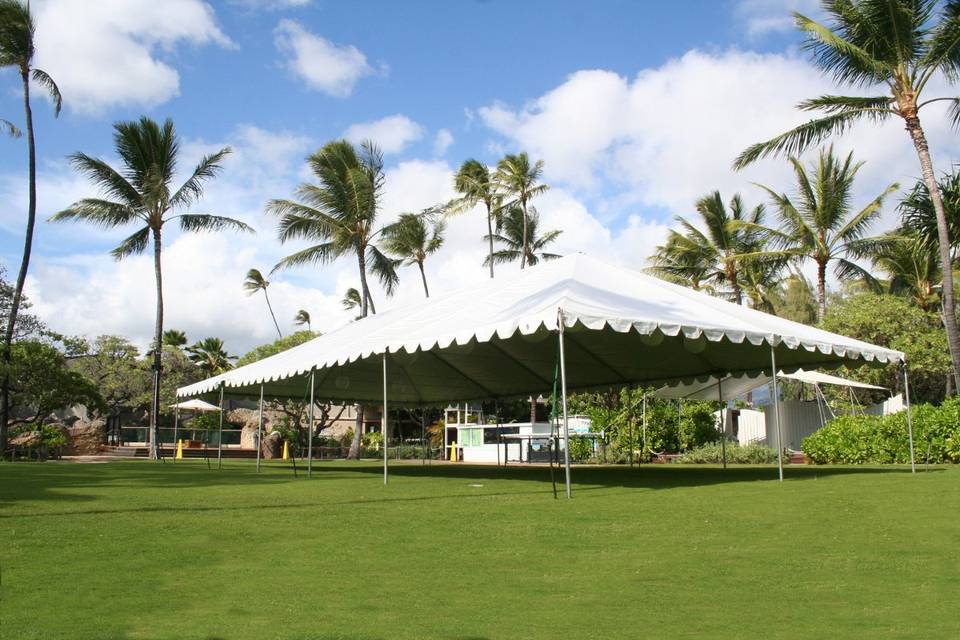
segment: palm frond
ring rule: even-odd
[[[44,71],[40,69],[33,69],[31,75],[34,82],[35,82],[47,91],[53,103],[55,117],[59,116],[62,108],[62,96],[58,87],[52,77]]]
[[[11,137],[16,138],[22,137],[22,132],[15,124],[8,120],[4,119],[0,119],[0,129],[6,133]]]
[[[866,85],[883,81],[890,76],[893,70],[889,64],[876,58],[869,52],[835,31],[801,14],[794,12],[795,26],[808,37],[803,47],[811,52],[818,67],[831,74],[838,83],[860,85]]]
[[[294,267],[312,264],[328,264],[340,256],[333,243],[322,243],[324,244],[315,245],[294,253],[284,258],[273,267],[271,273]]]
[[[148,246],[151,230],[149,226],[145,227],[132,234],[122,241],[120,245],[111,251],[111,255],[115,260],[119,261],[131,255],[137,255],[143,253]]]
[[[367,262],[369,266],[369,271],[378,278],[388,296],[392,296],[399,284],[399,278],[396,269],[402,261],[393,259],[387,256],[383,253],[374,245],[367,246]]]
[[[121,201],[129,208],[142,209],[144,204],[141,195],[133,184],[128,181],[126,177],[122,175],[105,162],[82,153],[77,153],[67,156],[71,164],[77,171],[96,184],[104,196]]]
[[[889,110],[891,114],[895,113],[891,107],[894,101],[890,95],[869,97],[853,96],[825,95],[819,97],[802,101],[796,105],[798,109],[806,111],[821,111],[828,114],[836,113],[859,109],[866,109]]]
[[[92,223],[103,228],[111,228],[128,224],[136,220],[146,221],[145,217],[125,204],[100,199],[88,198],[74,203],[69,207],[57,213],[48,220],[52,222],[75,221],[83,221]]]
[[[225,147],[214,153],[204,156],[195,168],[191,176],[183,184],[169,200],[172,207],[185,207],[189,206],[198,200],[202,194],[204,183],[218,175],[222,169],[221,161],[232,152],[231,147]]]
[[[254,229],[242,221],[227,217],[208,214],[180,214],[172,219],[179,219],[181,230],[185,232],[192,232],[209,231],[214,232],[226,229],[254,233]]]

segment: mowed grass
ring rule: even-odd
[[[247,461],[228,461],[221,472],[190,459],[175,464],[132,461],[103,464],[0,464],[0,531],[3,540],[0,633],[1,638],[298,638],[400,639],[409,638],[960,638],[960,468],[935,469],[912,476],[902,468],[787,468],[787,482],[777,483],[774,468],[575,467],[574,500],[553,499],[547,468],[395,465],[386,488],[377,463],[315,463],[313,479],[294,478],[289,466],[271,462],[259,476]]]

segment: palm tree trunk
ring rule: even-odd
[[[494,259],[493,261],[494,246],[492,230],[492,218],[493,214],[490,202],[486,203],[487,209],[487,222],[488,230],[489,252],[489,262],[490,278],[494,279]]]
[[[154,262],[156,285],[156,312],[153,362],[154,380],[152,407],[150,418],[150,450],[151,458],[157,459],[159,445],[158,438],[158,428],[160,408],[160,383],[162,367],[163,302],[161,262],[161,237],[160,228],[153,229],[154,243]]]
[[[5,365],[9,365],[11,358],[11,347],[32,251],[32,241],[36,218],[37,191],[36,186],[36,162],[35,141],[29,87],[29,69],[21,68],[21,74],[28,148],[28,211],[23,254],[5,330],[2,355],[2,360]],[[6,451],[10,408],[10,382],[8,373],[4,375],[0,392],[0,459],[4,456]]]
[[[818,323],[824,321],[826,310],[826,294],[825,283],[826,263],[818,263],[817,268],[817,289],[818,311],[817,310]]]
[[[359,404],[354,404],[355,414],[355,420],[354,437],[347,455],[347,459],[359,459],[360,455],[360,448],[362,440],[363,416],[363,405]]]
[[[277,320],[268,297],[267,289],[264,286],[263,290],[268,307],[270,313],[278,333],[278,337],[283,338],[282,333],[277,322]]]
[[[954,297],[953,272],[951,257],[951,246],[943,201],[936,179],[927,141],[917,114],[912,114],[905,118],[907,130],[910,134],[915,146],[920,161],[923,178],[928,190],[935,210],[942,271],[942,295],[945,325],[954,378],[957,383],[954,387],[960,387],[960,333],[957,326]]]
[[[423,263],[421,262],[417,262],[420,272],[425,293],[426,298],[430,297]]]
[[[523,242],[521,258],[521,269],[524,268],[527,261],[528,253],[528,217],[526,204],[526,200],[522,199],[521,201],[523,217]]]
[[[358,261],[361,284],[361,295],[362,299],[361,310],[361,317],[367,317],[368,313],[376,314],[375,307],[369,289],[366,276],[366,268],[365,257],[361,249],[358,253]]]

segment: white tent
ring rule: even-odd
[[[191,411],[210,412],[219,411],[220,407],[197,398],[179,402],[169,406],[172,408]]]
[[[740,397],[753,390],[769,383],[773,379],[766,372],[753,375],[748,374],[711,376],[704,380],[682,381],[674,381],[655,390],[651,395],[661,398],[716,401],[721,400],[730,400]],[[807,371],[799,369],[791,373],[779,372],[777,377],[797,380],[811,385],[828,384],[838,386],[888,391],[885,387],[869,384],[816,371]]]
[[[180,398],[213,393],[297,397],[313,396],[339,402],[380,400],[415,405],[527,395],[552,388],[558,368],[562,390],[600,388],[631,383],[708,380],[710,376],[729,373],[754,375],[779,369],[789,372],[802,368],[830,368],[846,364],[904,362],[903,353],[798,324],[579,254],[510,273],[502,269],[499,278],[444,296],[402,306],[346,325],[288,351],[177,390]]]

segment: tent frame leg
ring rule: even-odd
[[[314,396],[315,384],[315,367],[310,370],[309,382],[310,386],[309,395],[309,403],[307,433],[307,437],[308,441],[307,446],[308,454],[307,477],[312,479],[312,450],[314,423],[314,410],[315,400]]]
[[[383,479],[384,485],[388,484],[388,431],[388,409],[387,386],[387,353],[385,350],[382,359],[383,391],[383,399],[381,423],[381,429],[383,444],[383,469],[384,475]]]
[[[256,472],[260,474],[261,466],[262,435],[264,420],[263,411],[264,413],[264,387],[261,383],[259,403],[258,422],[258,429],[256,443],[257,448],[256,459]]]
[[[218,441],[218,470],[222,468],[222,445],[223,447],[222,439],[224,415],[224,393],[225,383],[221,382],[220,395],[220,401]]]
[[[565,368],[564,333],[564,325],[562,309],[558,309],[558,324],[559,328],[558,335],[559,343],[562,398],[563,422],[564,454],[565,474],[566,496],[568,499],[572,498],[570,457],[569,440],[568,406],[567,395],[567,384]]]
[[[724,406],[724,402],[721,384],[723,380],[719,377],[717,382],[718,392],[718,399],[720,403],[720,426],[721,438],[722,460],[722,467],[725,471],[727,468],[726,443],[726,407]]]
[[[173,442],[174,450],[173,461],[176,462],[176,454],[178,439],[179,415],[180,408],[176,405],[175,410],[174,433]]]
[[[772,400],[776,425],[777,442],[778,464],[778,473],[779,481],[782,482],[784,478],[783,471],[783,449],[780,407],[778,379],[774,345],[771,344],[770,348],[771,362],[771,373],[773,384],[773,396]]]
[[[909,445],[911,468],[911,473],[915,475],[916,471],[913,434],[912,423],[912,410],[910,401],[908,371],[905,360],[902,364],[904,381],[904,396],[906,407]]]

